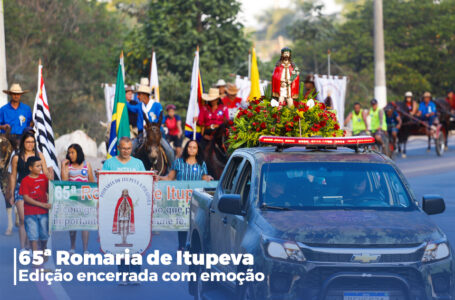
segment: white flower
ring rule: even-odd
[[[306,104],[307,104],[307,106],[311,109],[315,104],[314,100],[313,99],[309,99],[311,100],[308,100]]]
[[[279,102],[277,100],[273,99],[271,101],[271,106],[274,107],[278,107],[279,106]]]

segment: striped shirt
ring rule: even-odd
[[[68,168],[69,170],[69,178],[68,176],[69,181],[86,182],[88,182],[88,167],[85,161],[84,160],[83,167],[81,168],[75,168],[71,163]]]
[[[176,172],[176,180],[182,180],[189,181],[198,180],[202,180],[202,176],[208,174],[207,169],[205,162],[204,161],[201,165],[197,163],[191,165],[184,161],[183,158],[177,158],[179,159],[175,160],[172,166],[171,170],[177,171]]]

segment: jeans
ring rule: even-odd
[[[48,214],[38,214],[36,215],[25,215],[24,224],[25,222],[25,229],[28,237],[30,241],[35,241],[39,240],[43,241],[47,241],[49,237],[49,229]]]

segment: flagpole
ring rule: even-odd
[[[330,78],[331,68],[331,52],[329,48],[328,53],[328,75]]]
[[[197,127],[196,123],[197,123],[194,117],[193,118],[193,140],[196,140],[196,135]],[[196,102],[194,106],[194,116],[196,116],[197,112],[196,106],[197,108],[198,103],[197,94],[199,93],[196,93]],[[197,71],[198,81],[199,81],[199,74],[200,74],[199,69],[199,59],[198,62],[198,73]],[[199,55],[199,45],[197,45],[196,55]],[[196,89],[200,88],[199,87],[199,82],[198,82],[197,81]]]

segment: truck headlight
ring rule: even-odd
[[[425,251],[422,258],[422,262],[429,262],[438,260],[443,259],[449,256],[450,254],[449,246],[446,242],[442,242],[438,243],[432,242],[433,243],[428,243],[425,249]]]
[[[285,241],[270,241],[267,245],[266,249],[267,253],[270,257],[301,262],[306,261],[304,254],[295,242]]]

